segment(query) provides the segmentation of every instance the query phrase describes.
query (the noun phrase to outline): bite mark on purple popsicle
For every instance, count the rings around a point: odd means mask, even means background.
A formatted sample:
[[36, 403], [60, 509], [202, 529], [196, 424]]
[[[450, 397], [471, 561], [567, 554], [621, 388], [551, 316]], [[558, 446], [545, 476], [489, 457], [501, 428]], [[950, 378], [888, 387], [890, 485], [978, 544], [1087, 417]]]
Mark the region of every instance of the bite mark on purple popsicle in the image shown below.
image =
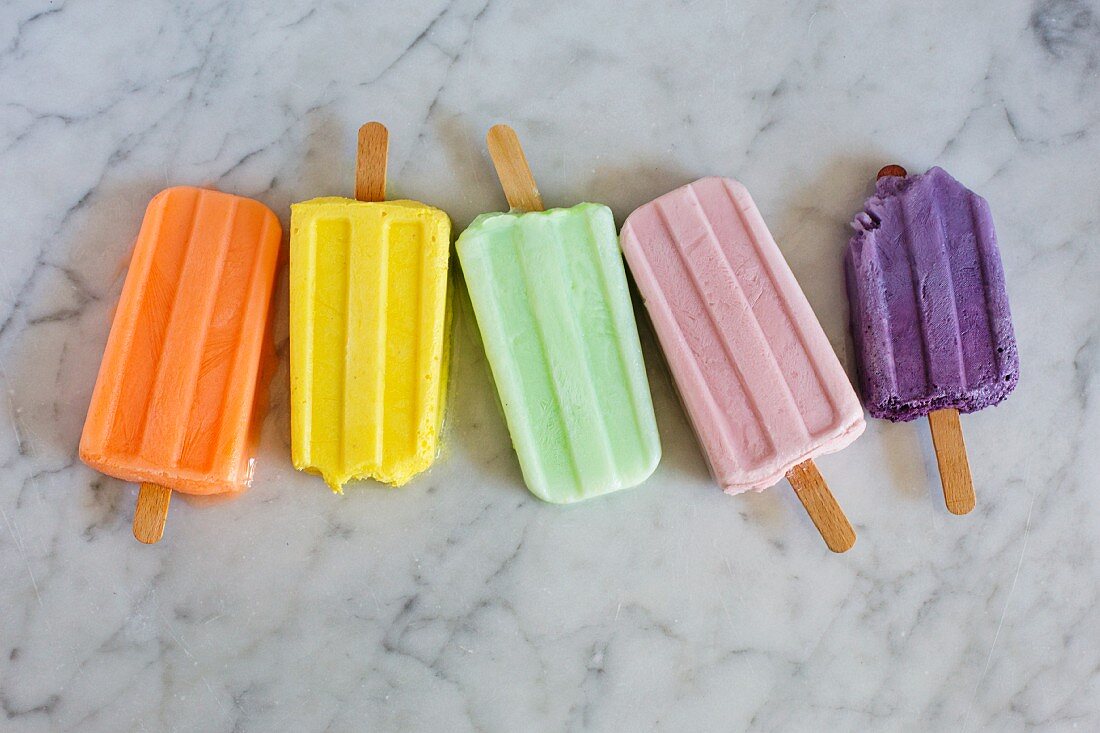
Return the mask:
[[[875, 193], [855, 217], [845, 264], [861, 390], [872, 416], [904, 422], [952, 406], [965, 414], [1000, 402], [1013, 390], [1018, 380], [1018, 358], [1000, 257], [988, 203], [937, 167], [922, 175], [907, 176], [901, 166], [887, 166], [880, 171]], [[919, 334], [922, 330], [958, 332], [958, 339], [906, 339], [905, 334]], [[906, 224], [902, 209], [927, 212], [938, 226], [922, 226], [922, 220]], [[937, 269], [946, 266], [950, 277], [943, 278]], [[919, 283], [918, 298], [913, 298], [913, 283]]]

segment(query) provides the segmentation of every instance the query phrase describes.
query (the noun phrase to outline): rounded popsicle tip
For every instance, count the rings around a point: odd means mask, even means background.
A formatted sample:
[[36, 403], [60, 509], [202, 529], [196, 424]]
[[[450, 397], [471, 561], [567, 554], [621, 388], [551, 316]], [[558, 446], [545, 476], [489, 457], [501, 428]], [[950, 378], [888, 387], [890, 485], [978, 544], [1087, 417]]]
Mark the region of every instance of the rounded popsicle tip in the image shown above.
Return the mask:
[[890, 164], [880, 169], [876, 176], [876, 180], [886, 177], [906, 177], [907, 173], [906, 169], [899, 165], [895, 164]]
[[386, 135], [390, 134], [385, 124], [376, 120], [372, 120], [369, 122], [365, 122], [359, 127], [359, 134]]
[[512, 127], [505, 123], [497, 123], [492, 126], [487, 133], [486, 138], [487, 143], [492, 144], [492, 141], [503, 136], [514, 137], [518, 137]]
[[361, 201], [376, 202], [385, 201], [388, 156], [388, 129], [379, 121], [370, 121], [360, 127], [358, 133], [355, 198]]
[[971, 512], [976, 507], [976, 500], [972, 494], [970, 497], [958, 500], [950, 499], [946, 499], [946, 505], [949, 512], [954, 515], [959, 516], [963, 516]]

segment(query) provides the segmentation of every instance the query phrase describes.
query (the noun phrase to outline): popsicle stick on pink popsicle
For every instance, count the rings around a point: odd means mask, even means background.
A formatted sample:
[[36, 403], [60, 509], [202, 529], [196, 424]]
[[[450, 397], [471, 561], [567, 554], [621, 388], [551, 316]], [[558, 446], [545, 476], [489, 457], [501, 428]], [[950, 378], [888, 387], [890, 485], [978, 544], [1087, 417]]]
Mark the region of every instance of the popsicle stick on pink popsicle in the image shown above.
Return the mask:
[[860, 436], [865, 424], [860, 403], [815, 315], [746, 188], [733, 179], [708, 177], [676, 189], [637, 209], [627, 218], [621, 233], [621, 243], [688, 414], [718, 485], [729, 494], [764, 490], [786, 477], [831, 551], [844, 552], [854, 544], [855, 534], [811, 459], [843, 448]]
[[356, 175], [356, 199], [366, 202], [380, 202], [385, 200], [386, 192], [388, 148], [388, 130], [381, 122], [373, 121], [365, 124], [358, 130], [358, 145]]
[[811, 459], [797, 465], [785, 475], [810, 518], [830, 550], [837, 553], [845, 552], [855, 544], [856, 536], [854, 531], [813, 460]]
[[[929, 423], [946, 505], [950, 512], [957, 515], [964, 515], [972, 511], [976, 504], [976, 498], [958, 411], [953, 407], [933, 411], [928, 414]], [[906, 177], [908, 172], [901, 166], [893, 164], [884, 167], [876, 174], [878, 179], [889, 176]]]

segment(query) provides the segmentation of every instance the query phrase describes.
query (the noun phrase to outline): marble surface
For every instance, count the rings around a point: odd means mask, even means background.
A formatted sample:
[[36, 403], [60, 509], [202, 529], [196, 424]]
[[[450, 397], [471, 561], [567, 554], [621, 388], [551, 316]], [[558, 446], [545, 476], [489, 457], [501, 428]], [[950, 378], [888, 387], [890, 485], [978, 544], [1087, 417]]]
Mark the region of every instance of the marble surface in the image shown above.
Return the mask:
[[[0, 427], [0, 730], [27, 731], [1100, 730], [1100, 495], [1100, 287], [1100, 3], [1081, 0], [989, 3], [727, 2], [552, 3], [464, 0], [397, 3], [8, 0], [0, 9], [0, 380], [6, 417]], [[548, 205], [594, 200], [610, 203], [619, 221], [634, 207], [701, 174], [734, 175], [749, 186], [846, 367], [852, 367], [840, 264], [849, 220], [882, 164], [941, 165], [990, 200], [998, 225], [1023, 366], [1019, 389], [1002, 406], [963, 418], [980, 503], [965, 519], [945, 512], [926, 426], [872, 422], [856, 445], [819, 462], [860, 536], [846, 556], [827, 552], [785, 483], [759, 496], [726, 497], [711, 484], [647, 325], [642, 334], [665, 459], [645, 486], [574, 507], [543, 505], [523, 489], [464, 290], [458, 288], [452, 397], [444, 453], [432, 471], [399, 492], [361, 484], [339, 498], [288, 462], [286, 276], [281, 275], [276, 335], [282, 357], [253, 491], [213, 508], [174, 502], [164, 542], [141, 547], [129, 533], [136, 488], [94, 473], [76, 460], [76, 442], [144, 203], [166, 184], [206, 184], [264, 200], [286, 220], [291, 201], [352, 191], [355, 127], [373, 117], [391, 126], [391, 192], [442, 206], [461, 228], [480, 212], [505, 206], [482, 143], [490, 124], [508, 120], [519, 131]]]

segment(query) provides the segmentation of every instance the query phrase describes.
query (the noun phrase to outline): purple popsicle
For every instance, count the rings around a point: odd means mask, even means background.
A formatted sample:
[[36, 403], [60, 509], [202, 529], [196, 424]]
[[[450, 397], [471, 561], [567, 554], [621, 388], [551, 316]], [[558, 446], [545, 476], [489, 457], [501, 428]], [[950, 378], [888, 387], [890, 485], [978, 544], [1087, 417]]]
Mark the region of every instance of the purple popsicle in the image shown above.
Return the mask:
[[1000, 256], [988, 203], [936, 166], [923, 175], [880, 177], [876, 192], [851, 224], [857, 233], [851, 238], [846, 259], [846, 277], [851, 309], [851, 324], [859, 362], [860, 384], [866, 406], [874, 417], [904, 422], [947, 407], [966, 414], [1000, 402], [1015, 388], [1018, 377], [1018, 357]]
[[860, 387], [866, 407], [873, 416], [899, 422], [929, 415], [946, 500], [952, 513], [964, 514], [974, 507], [974, 493], [957, 415], [998, 404], [1017, 386], [1019, 366], [1002, 265], [988, 203], [937, 166], [922, 175], [906, 176], [902, 168], [892, 165], [880, 173], [875, 192], [855, 218], [845, 262], [852, 331], [857, 354]]

